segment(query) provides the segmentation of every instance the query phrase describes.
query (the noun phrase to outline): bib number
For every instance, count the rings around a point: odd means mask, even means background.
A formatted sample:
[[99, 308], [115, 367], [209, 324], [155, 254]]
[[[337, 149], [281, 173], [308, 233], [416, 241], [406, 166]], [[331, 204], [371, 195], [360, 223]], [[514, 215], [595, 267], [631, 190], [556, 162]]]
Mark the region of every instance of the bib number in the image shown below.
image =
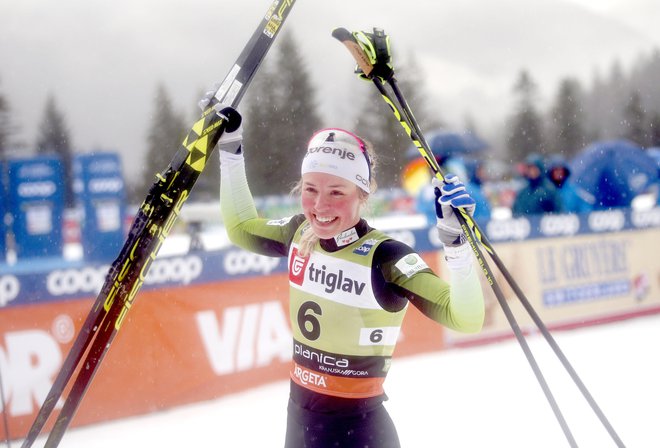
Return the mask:
[[318, 303], [311, 301], [307, 301], [301, 305], [297, 315], [298, 326], [302, 334], [309, 340], [315, 340], [319, 338], [321, 333], [321, 329], [320, 322], [317, 316], [322, 316], [322, 309]]

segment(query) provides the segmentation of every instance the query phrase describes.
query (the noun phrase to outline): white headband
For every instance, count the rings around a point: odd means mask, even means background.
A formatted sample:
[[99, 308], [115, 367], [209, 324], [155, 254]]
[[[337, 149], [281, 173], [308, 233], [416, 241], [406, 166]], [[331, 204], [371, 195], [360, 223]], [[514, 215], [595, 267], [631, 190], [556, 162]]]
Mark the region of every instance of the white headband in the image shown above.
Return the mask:
[[324, 129], [314, 134], [308, 145], [307, 152], [303, 160], [301, 168], [301, 175], [311, 172], [319, 172], [334, 175], [350, 181], [366, 192], [370, 194], [370, 168], [364, 142], [357, 136], [347, 131], [340, 129]]

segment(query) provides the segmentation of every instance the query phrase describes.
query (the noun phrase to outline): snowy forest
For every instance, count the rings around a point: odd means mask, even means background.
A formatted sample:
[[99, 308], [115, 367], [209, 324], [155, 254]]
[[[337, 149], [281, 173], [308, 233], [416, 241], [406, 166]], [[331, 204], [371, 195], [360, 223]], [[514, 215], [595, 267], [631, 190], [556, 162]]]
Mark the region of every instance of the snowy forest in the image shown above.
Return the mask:
[[[595, 73], [589, 84], [570, 77], [561, 80], [543, 101], [532, 69], [523, 69], [511, 83], [511, 111], [501, 119], [500, 135], [486, 135], [469, 115], [463, 123], [451, 125], [442, 121], [442, 105], [436, 105], [427, 91], [428, 80], [423, 77], [414, 55], [399, 58], [396, 70], [398, 82], [423, 130], [443, 127], [457, 131], [469, 130], [487, 142], [491, 149], [484, 156], [487, 160], [512, 165], [534, 152], [546, 155], [560, 153], [568, 159], [590, 142], [602, 139], [626, 138], [643, 147], [660, 146], [660, 49], [648, 54], [640, 54], [629, 68], [614, 59], [607, 73]], [[239, 109], [245, 118], [244, 141], [253, 194], [287, 194], [299, 174], [299, 159], [309, 137], [322, 123], [322, 111], [303, 55], [292, 34], [284, 32], [257, 74]], [[58, 98], [55, 91], [45, 100], [38, 124], [38, 136], [35, 142], [20, 141], [19, 130], [27, 123], [19, 123], [12, 115], [12, 107], [3, 88], [0, 70], [0, 158], [25, 157], [33, 154], [58, 153], [66, 163], [78, 149], [75, 145], [76, 137], [67, 124], [65, 99]], [[137, 179], [128, 179], [130, 200], [137, 203], [143, 199], [155, 173], [165, 169], [199, 112], [193, 105], [186, 111], [176, 110], [165, 87], [161, 84], [154, 86], [152, 112], [142, 165], [142, 175]], [[372, 94], [352, 95], [354, 105], [354, 131], [371, 141], [377, 151], [379, 163], [377, 177], [380, 187], [400, 187], [400, 177], [410, 142], [375, 89], [359, 89]], [[207, 169], [196, 185], [193, 198], [210, 199], [217, 197], [218, 169]], [[217, 167], [217, 159], [209, 165]]]

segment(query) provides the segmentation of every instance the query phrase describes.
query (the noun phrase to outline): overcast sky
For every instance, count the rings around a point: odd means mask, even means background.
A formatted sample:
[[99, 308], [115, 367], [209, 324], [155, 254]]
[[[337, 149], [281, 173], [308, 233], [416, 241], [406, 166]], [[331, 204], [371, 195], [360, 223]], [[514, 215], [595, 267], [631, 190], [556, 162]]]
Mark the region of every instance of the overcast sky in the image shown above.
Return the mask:
[[[157, 83], [162, 82], [168, 89], [177, 108], [192, 118], [200, 91], [222, 79], [259, 22], [270, 0], [68, 0], [61, 2], [42, 0], [0, 1], [0, 92], [7, 96], [15, 123], [21, 128], [20, 138], [33, 147], [47, 95], [52, 92], [65, 115], [76, 150], [87, 152], [95, 149], [120, 150], [129, 176], [140, 172]], [[461, 126], [464, 115], [471, 114], [485, 130], [501, 126], [511, 88], [520, 70], [525, 67], [541, 85], [544, 100], [551, 98], [560, 77], [577, 76], [588, 83], [596, 70], [606, 73], [615, 57], [626, 64], [660, 46], [660, 1], [651, 0], [464, 0], [460, 2], [443, 0], [372, 1], [342, 0], [324, 1], [298, 0], [284, 29], [293, 32], [303, 52], [327, 125], [351, 126], [355, 106], [350, 99], [369, 84], [357, 82], [352, 72], [353, 62], [345, 48], [329, 36], [336, 26], [365, 30], [380, 26], [390, 35], [395, 53], [404, 61], [413, 52], [422, 68], [432, 104], [437, 104], [440, 116], [457, 128]]]

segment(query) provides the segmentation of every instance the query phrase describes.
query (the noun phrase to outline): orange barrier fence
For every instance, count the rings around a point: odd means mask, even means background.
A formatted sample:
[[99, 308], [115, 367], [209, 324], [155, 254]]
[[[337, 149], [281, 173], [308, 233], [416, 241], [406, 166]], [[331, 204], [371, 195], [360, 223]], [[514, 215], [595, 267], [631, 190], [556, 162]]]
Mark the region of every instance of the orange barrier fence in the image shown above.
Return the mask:
[[[266, 259], [232, 248], [223, 251], [193, 254], [156, 260], [143, 288], [73, 420], [74, 426], [145, 413], [242, 391], [265, 383], [288, 378], [292, 346], [287, 306], [288, 286], [285, 261]], [[495, 243], [495, 249], [543, 321], [551, 329], [585, 325], [660, 311], [660, 259], [657, 255], [660, 225], [636, 230], [579, 234]], [[0, 363], [10, 438], [21, 438], [27, 432], [91, 306], [94, 288], [99, 288], [108, 266], [84, 266], [68, 268], [62, 267], [38, 273], [17, 271], [0, 275]], [[410, 306], [395, 357], [439, 350], [448, 346], [464, 346], [511, 337], [511, 330], [489, 286], [484, 282], [488, 314], [483, 331], [476, 335], [464, 335], [445, 330], [419, 313]], [[433, 229], [402, 232], [397, 236], [417, 248], [430, 266], [441, 273]], [[492, 262], [497, 279], [524, 331], [535, 331], [531, 320]], [[5, 428], [0, 422], [0, 438], [6, 438]]]
[[[142, 291], [86, 395], [71, 425], [81, 425], [139, 414], [234, 393], [269, 382], [288, 378], [292, 346], [292, 339], [288, 316], [288, 280], [285, 273], [260, 277]], [[0, 361], [6, 393], [10, 437], [19, 438], [26, 434], [59, 369], [71, 346], [74, 337], [89, 311], [93, 300], [86, 298], [6, 308], [0, 311]], [[396, 355], [400, 356], [442, 349], [442, 329], [411, 307], [406, 317]], [[5, 429], [0, 427], [0, 439], [5, 437]], [[49, 430], [52, 420], [44, 430]]]

